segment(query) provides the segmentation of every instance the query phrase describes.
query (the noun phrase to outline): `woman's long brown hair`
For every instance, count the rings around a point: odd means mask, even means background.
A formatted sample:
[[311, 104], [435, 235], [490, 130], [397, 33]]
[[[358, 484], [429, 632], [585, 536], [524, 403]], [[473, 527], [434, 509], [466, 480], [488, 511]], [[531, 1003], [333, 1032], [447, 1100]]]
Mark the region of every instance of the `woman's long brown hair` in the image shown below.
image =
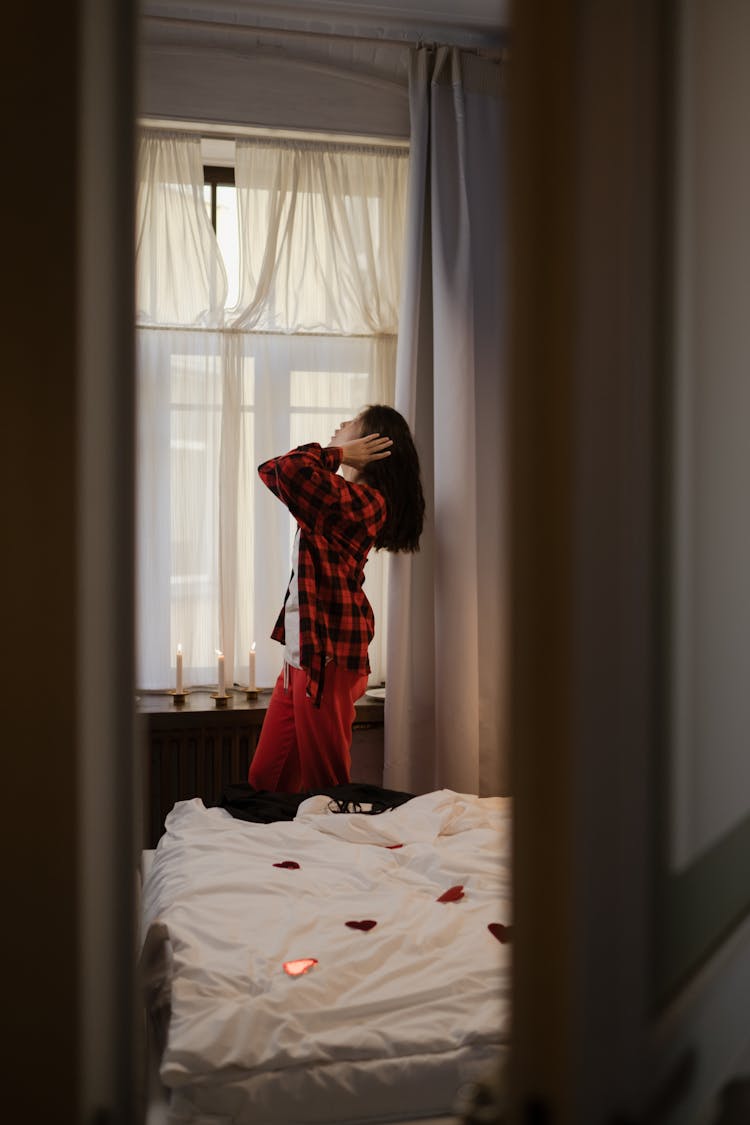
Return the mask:
[[369, 463], [360, 473], [361, 479], [375, 488], [386, 498], [387, 518], [375, 541], [375, 548], [397, 552], [414, 552], [418, 550], [424, 521], [425, 503], [421, 481], [419, 458], [408, 424], [401, 414], [392, 407], [384, 405], [369, 405], [360, 414], [363, 435], [374, 433], [389, 437], [393, 443], [389, 457]]

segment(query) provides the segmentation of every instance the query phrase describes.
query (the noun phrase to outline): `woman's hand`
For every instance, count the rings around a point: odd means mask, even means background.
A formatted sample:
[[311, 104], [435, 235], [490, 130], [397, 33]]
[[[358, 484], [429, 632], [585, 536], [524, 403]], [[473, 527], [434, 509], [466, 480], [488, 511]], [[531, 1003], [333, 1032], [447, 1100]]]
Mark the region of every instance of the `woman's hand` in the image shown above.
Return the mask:
[[377, 434], [371, 434], [340, 443], [339, 447], [342, 449], [342, 464], [360, 471], [370, 462], [383, 459], [390, 456], [390, 451], [389, 447], [393, 444], [390, 438], [381, 436]]

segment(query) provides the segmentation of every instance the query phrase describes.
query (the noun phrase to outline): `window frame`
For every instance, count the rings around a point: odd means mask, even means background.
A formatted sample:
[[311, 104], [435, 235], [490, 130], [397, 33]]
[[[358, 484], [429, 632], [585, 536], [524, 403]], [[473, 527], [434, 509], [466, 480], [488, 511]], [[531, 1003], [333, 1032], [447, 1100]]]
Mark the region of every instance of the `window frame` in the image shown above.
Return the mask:
[[211, 222], [215, 233], [217, 228], [217, 186], [235, 186], [235, 171], [234, 166], [224, 166], [203, 164], [204, 186], [211, 186]]

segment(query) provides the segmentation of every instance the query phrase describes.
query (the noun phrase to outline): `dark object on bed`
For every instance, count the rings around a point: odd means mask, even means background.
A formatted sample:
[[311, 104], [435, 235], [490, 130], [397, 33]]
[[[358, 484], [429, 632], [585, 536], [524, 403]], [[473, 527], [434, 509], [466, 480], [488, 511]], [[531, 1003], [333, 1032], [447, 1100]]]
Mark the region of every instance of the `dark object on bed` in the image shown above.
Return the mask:
[[324, 788], [317, 788], [298, 793], [277, 793], [255, 789], [246, 782], [227, 785], [213, 807], [225, 808], [234, 818], [259, 823], [269, 823], [294, 820], [300, 804], [311, 797], [319, 795], [330, 796], [333, 810], [342, 813], [365, 813], [377, 814], [400, 806], [413, 798], [415, 794], [386, 789], [370, 783], [352, 783]]

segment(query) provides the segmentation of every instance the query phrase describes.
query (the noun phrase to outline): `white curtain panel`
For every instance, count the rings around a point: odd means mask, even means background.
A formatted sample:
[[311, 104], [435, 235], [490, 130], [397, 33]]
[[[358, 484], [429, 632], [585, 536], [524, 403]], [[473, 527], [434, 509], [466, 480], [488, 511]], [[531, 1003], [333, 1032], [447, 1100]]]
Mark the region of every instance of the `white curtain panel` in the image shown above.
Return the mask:
[[242, 254], [239, 303], [231, 315], [234, 328], [292, 332], [330, 332], [365, 335], [396, 334], [406, 197], [407, 167], [404, 150], [361, 146], [322, 149], [312, 143], [243, 141], [236, 145], [236, 166]]
[[506, 633], [506, 523], [507, 435], [505, 431], [505, 166], [506, 107], [498, 65], [450, 48], [414, 51], [410, 70], [411, 160], [407, 207], [407, 239], [397, 360], [396, 405], [413, 425], [424, 471], [429, 516], [419, 555], [392, 559], [389, 600], [388, 677], [386, 708], [385, 784], [416, 793], [443, 787], [482, 795], [507, 792], [508, 776], [505, 727]]
[[[226, 308], [226, 273], [204, 201], [199, 138], [152, 133], [141, 138], [137, 221], [138, 395], [138, 682], [141, 689], [163, 690], [174, 685], [177, 645], [182, 646], [185, 686], [216, 684], [216, 650], [224, 651], [228, 682], [246, 683], [249, 648], [256, 643], [256, 683], [270, 687], [281, 665], [281, 646], [269, 639], [288, 581], [293, 525], [287, 510], [258, 482], [256, 468], [261, 461], [311, 439], [326, 445], [338, 423], [372, 402], [393, 402], [407, 160], [404, 151], [238, 143], [236, 175], [240, 242], [240, 302]], [[376, 638], [369, 651], [374, 684], [385, 678], [387, 575], [384, 556], [374, 553], [366, 567], [366, 589], [376, 614]]]
[[227, 293], [226, 273], [203, 197], [203, 173], [199, 138], [146, 132], [140, 137], [136, 202], [136, 261], [137, 265], [136, 318], [138, 324], [194, 326], [222, 324]]

